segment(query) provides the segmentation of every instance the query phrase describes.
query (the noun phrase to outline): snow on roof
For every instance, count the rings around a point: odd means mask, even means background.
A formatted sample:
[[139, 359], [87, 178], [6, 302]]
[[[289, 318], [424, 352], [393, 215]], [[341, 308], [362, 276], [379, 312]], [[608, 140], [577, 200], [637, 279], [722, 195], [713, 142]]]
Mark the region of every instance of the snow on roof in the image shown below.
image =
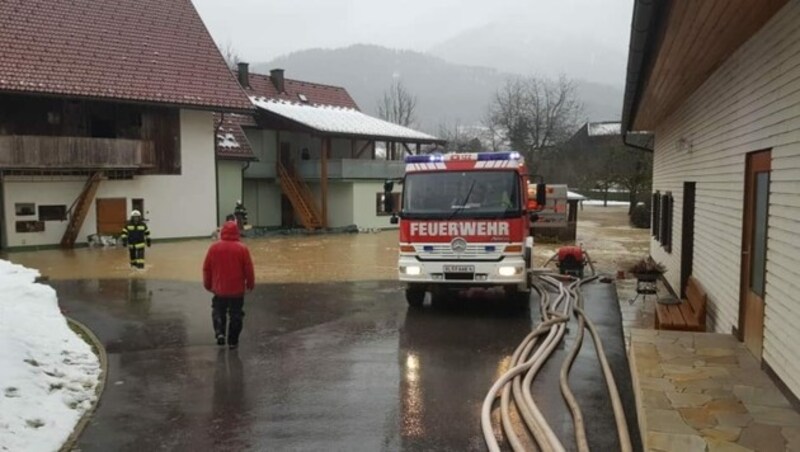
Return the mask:
[[570, 191], [568, 191], [568, 200], [581, 200], [588, 199], [582, 195], [579, 195], [581, 194]]
[[239, 148], [240, 146], [235, 137], [232, 133], [227, 133], [223, 134], [218, 134], [217, 136], [218, 142], [218, 146], [224, 148]]
[[300, 104], [283, 101], [278, 101], [255, 96], [250, 99], [256, 107], [319, 131], [332, 134], [358, 135], [365, 136], [424, 142], [441, 141], [436, 137], [405, 127], [369, 116], [355, 109], [322, 105], [316, 105]]
[[617, 135], [621, 135], [621, 123], [617, 122], [600, 122], [596, 123], [588, 123], [588, 136], [600, 136]]

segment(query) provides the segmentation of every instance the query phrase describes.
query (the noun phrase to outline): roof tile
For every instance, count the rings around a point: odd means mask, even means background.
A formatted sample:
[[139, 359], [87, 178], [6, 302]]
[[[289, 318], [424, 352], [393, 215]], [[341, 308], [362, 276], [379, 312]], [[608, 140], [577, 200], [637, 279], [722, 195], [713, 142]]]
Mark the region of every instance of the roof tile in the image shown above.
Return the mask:
[[189, 0], [118, 0], [101, 2], [90, 0], [1, 0], [0, 5], [0, 90], [20, 92], [101, 98], [229, 110], [251, 110], [252, 106], [225, 63], [198, 14]]
[[250, 87], [244, 90], [251, 96], [273, 100], [281, 100], [290, 102], [301, 103], [300, 94], [304, 95], [310, 105], [320, 105], [359, 109], [356, 103], [345, 88], [290, 79], [284, 79], [284, 93], [278, 92], [269, 75], [249, 73]]

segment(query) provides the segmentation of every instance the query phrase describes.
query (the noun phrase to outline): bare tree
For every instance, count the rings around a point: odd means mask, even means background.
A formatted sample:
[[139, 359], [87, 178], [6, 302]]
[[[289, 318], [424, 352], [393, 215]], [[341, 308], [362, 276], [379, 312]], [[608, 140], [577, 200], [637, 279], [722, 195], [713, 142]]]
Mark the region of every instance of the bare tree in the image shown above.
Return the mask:
[[531, 164], [537, 164], [548, 151], [552, 150], [558, 144], [567, 140], [573, 131], [577, 128], [583, 107], [577, 99], [575, 83], [562, 75], [556, 80], [533, 77], [509, 79], [496, 93], [494, 99], [489, 107], [487, 125], [500, 133], [507, 142], [516, 150], [523, 153]]
[[410, 126], [416, 119], [415, 115], [417, 103], [417, 98], [408, 91], [400, 80], [395, 80], [389, 88], [384, 92], [383, 96], [378, 102], [377, 108], [378, 116], [382, 119], [404, 126]]
[[480, 131], [475, 129], [462, 126], [458, 119], [452, 123], [446, 122], [439, 123], [438, 134], [439, 138], [446, 140], [445, 152], [457, 152], [461, 153], [470, 152], [479, 152], [484, 150], [484, 146]]
[[238, 63], [242, 61], [237, 51], [230, 40], [225, 43], [221, 49], [221, 52], [225, 61], [229, 68], [233, 70], [237, 68]]
[[615, 165], [614, 169], [615, 177], [615, 182], [622, 188], [627, 190], [629, 194], [629, 210], [628, 214], [631, 215], [638, 202], [641, 194], [650, 192], [652, 183], [652, 153], [646, 152], [636, 149], [626, 147], [615, 150]]

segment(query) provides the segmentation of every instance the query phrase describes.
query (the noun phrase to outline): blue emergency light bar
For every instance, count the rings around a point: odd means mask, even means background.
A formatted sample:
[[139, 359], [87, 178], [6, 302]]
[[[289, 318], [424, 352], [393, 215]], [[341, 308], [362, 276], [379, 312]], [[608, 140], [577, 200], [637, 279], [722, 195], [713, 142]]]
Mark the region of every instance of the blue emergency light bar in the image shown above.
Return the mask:
[[517, 152], [514, 151], [510, 152], [483, 152], [477, 154], [477, 161], [498, 161], [517, 160], [521, 160], [521, 155]]
[[483, 152], [467, 154], [460, 154], [456, 153], [443, 155], [443, 154], [418, 155], [406, 156], [405, 163], [422, 163], [441, 162], [453, 160], [466, 160], [489, 161], [500, 161], [521, 160], [521, 156], [519, 152], [512, 151], [510, 152]]

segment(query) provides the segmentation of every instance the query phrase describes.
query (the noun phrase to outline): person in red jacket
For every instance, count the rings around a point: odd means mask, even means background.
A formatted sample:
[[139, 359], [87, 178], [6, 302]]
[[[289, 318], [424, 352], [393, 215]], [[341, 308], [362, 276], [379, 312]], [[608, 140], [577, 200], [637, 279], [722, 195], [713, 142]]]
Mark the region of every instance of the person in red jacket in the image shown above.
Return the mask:
[[[205, 288], [214, 294], [212, 301], [212, 315], [213, 325], [218, 345], [225, 345], [227, 328], [227, 341], [230, 348], [235, 349], [238, 345], [239, 338], [243, 325], [243, 305], [245, 292], [253, 290], [254, 286], [254, 271], [252, 261], [247, 247], [239, 241], [239, 230], [236, 221], [228, 221], [223, 225], [220, 235], [220, 240], [211, 245], [207, 253], [203, 266], [203, 279]], [[227, 316], [231, 317], [230, 322], [227, 326]]]

